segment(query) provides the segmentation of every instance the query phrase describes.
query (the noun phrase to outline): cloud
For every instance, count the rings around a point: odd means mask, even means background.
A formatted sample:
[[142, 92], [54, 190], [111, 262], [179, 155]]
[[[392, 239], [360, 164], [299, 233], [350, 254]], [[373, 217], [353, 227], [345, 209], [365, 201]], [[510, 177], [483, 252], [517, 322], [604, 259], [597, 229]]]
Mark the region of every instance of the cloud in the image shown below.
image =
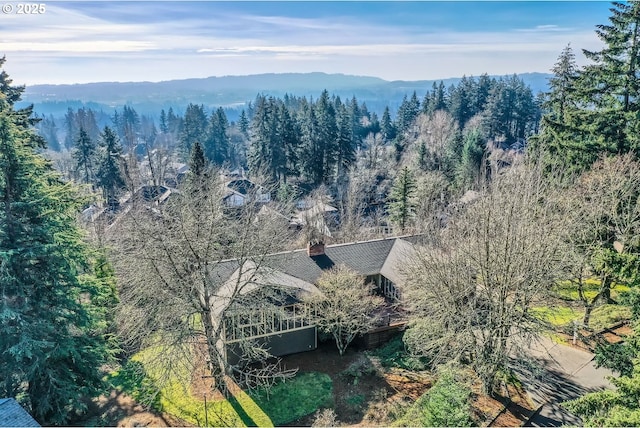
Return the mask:
[[288, 16], [276, 13], [246, 13], [253, 5], [206, 2], [114, 2], [62, 3], [47, 4], [47, 15], [29, 17], [3, 16], [0, 31], [0, 55], [6, 52], [16, 79], [29, 83], [116, 80], [162, 80], [212, 75], [296, 71], [319, 71], [374, 75], [390, 79], [435, 78], [489, 71], [499, 66], [509, 72], [516, 67], [528, 67], [527, 71], [547, 71], [566, 43], [589, 49], [597, 48], [599, 41], [591, 30], [560, 27], [547, 22], [522, 29], [500, 30], [488, 23], [486, 31], [469, 31], [465, 28], [435, 29], [436, 16], [429, 16], [430, 22], [423, 25], [379, 16], [375, 20], [362, 14], [323, 16]]

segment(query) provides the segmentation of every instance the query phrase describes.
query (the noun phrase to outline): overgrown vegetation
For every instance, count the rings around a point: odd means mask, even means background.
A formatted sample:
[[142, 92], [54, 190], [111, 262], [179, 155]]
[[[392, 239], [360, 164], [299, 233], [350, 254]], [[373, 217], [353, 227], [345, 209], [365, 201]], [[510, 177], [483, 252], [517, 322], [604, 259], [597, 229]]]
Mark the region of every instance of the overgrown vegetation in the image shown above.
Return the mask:
[[403, 340], [403, 335], [399, 335], [394, 337], [384, 345], [372, 351], [372, 355], [376, 356], [380, 361], [383, 367], [389, 368], [394, 367], [414, 371], [421, 371], [429, 368], [428, 359], [425, 357], [415, 355], [407, 350], [407, 348]]
[[471, 418], [471, 406], [470, 402], [471, 388], [465, 381], [465, 376], [460, 370], [452, 367], [444, 367], [439, 370], [437, 380], [430, 390], [418, 399], [409, 409], [405, 415], [394, 424], [395, 426], [460, 427], [473, 426], [474, 422]]

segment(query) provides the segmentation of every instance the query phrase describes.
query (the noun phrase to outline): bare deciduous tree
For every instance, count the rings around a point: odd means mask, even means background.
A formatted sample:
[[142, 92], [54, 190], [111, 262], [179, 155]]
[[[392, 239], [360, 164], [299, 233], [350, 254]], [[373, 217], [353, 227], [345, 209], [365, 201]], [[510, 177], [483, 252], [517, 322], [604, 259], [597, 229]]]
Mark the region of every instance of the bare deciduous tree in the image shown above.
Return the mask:
[[[226, 359], [224, 345], [224, 319], [238, 300], [259, 310], [270, 304], [271, 299], [261, 299], [261, 293], [249, 293], [255, 290], [265, 264], [265, 255], [279, 249], [288, 234], [286, 221], [259, 215], [254, 201], [239, 208], [226, 208], [223, 203], [223, 187], [216, 173], [211, 172], [200, 177], [191, 175], [186, 186], [179, 192], [174, 192], [162, 205], [142, 203], [132, 207], [110, 231], [121, 300], [118, 320], [125, 343], [134, 349], [155, 348], [161, 372], [191, 373], [205, 365], [217, 388], [224, 394], [229, 390], [229, 381], [252, 385], [268, 383], [276, 375], [288, 376], [292, 373], [280, 373], [277, 363], [266, 363], [269, 353], [249, 340], [243, 346], [247, 355], [264, 363], [249, 369], [230, 365]], [[254, 196], [250, 191], [246, 196], [252, 201]], [[259, 284], [263, 289], [275, 284]]]
[[315, 294], [307, 297], [309, 303], [313, 304], [317, 315], [316, 324], [319, 329], [332, 335], [335, 341], [340, 354], [343, 355], [347, 347], [357, 335], [365, 333], [374, 326], [377, 321], [376, 310], [382, 306], [384, 298], [373, 295], [373, 285], [364, 283], [364, 279], [346, 267], [341, 265], [323, 273], [316, 285], [322, 294]]
[[545, 183], [537, 169], [521, 165], [497, 177], [486, 187], [482, 196], [472, 203], [468, 204], [451, 218], [446, 229], [435, 235], [433, 245], [419, 249], [407, 264], [405, 273], [408, 280], [404, 290], [406, 301], [412, 312], [412, 325], [405, 337], [410, 349], [431, 358], [435, 364], [454, 359], [469, 361], [481, 378], [487, 391], [492, 390], [496, 374], [506, 367], [510, 355], [518, 354], [543, 327], [543, 323], [531, 310], [533, 306], [546, 299], [551, 289], [563, 275], [565, 251], [563, 237], [566, 227], [558, 202], [556, 190]]
[[[638, 279], [638, 255], [640, 248], [640, 165], [631, 154], [601, 159], [594, 164], [591, 169], [578, 178], [576, 183], [567, 193], [568, 211], [573, 217], [570, 239], [574, 262], [570, 280], [577, 289], [579, 298], [585, 309], [583, 324], [588, 327], [593, 309], [601, 302], [611, 303], [611, 289], [615, 283], [630, 283]], [[588, 293], [591, 279], [597, 280], [597, 290], [595, 295]]]
[[413, 133], [409, 138], [415, 142], [412, 145], [414, 153], [412, 157], [419, 157], [418, 164], [422, 169], [427, 169], [444, 170], [444, 161], [449, 147], [455, 136], [457, 127], [456, 123], [449, 113], [443, 110], [438, 110], [431, 115], [427, 115], [423, 113], [419, 115], [412, 129]]

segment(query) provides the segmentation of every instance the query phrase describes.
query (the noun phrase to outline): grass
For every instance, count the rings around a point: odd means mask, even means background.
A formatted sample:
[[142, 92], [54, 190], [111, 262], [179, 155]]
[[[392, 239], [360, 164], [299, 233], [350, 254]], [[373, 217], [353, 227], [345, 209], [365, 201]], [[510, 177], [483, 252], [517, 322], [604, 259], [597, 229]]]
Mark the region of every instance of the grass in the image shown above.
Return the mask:
[[630, 319], [632, 315], [631, 313], [631, 309], [627, 306], [612, 304], [605, 304], [594, 309], [591, 316], [590, 326], [593, 330], [598, 331], [612, 326], [621, 321]]
[[[566, 306], [561, 306], [553, 307], [543, 306], [533, 308], [532, 311], [539, 319], [548, 323], [556, 329], [561, 329], [568, 326], [574, 321], [582, 322], [585, 312], [583, 308], [573, 308]], [[595, 331], [600, 331], [622, 321], [630, 319], [632, 314], [630, 307], [619, 304], [603, 304], [593, 309], [590, 319], [589, 328]]]
[[[156, 409], [177, 417], [187, 422], [202, 426], [206, 424], [213, 426], [273, 426], [272, 422], [265, 412], [254, 401], [249, 395], [242, 391], [235, 393], [228, 399], [208, 400], [205, 413], [204, 397], [196, 397], [191, 394], [189, 382], [184, 379], [190, 379], [190, 369], [185, 365], [180, 365], [175, 368], [163, 378], [162, 368], [155, 364], [156, 357], [163, 351], [159, 348], [150, 348], [137, 354], [130, 360], [132, 365], [144, 367], [145, 378], [133, 378], [132, 382], [142, 379], [147, 383], [142, 383], [137, 386], [131, 382], [123, 390], [128, 393], [137, 389], [148, 390], [149, 385], [154, 384], [159, 391], [156, 397]], [[116, 379], [123, 375], [116, 373]], [[158, 379], [163, 379], [162, 383]]]
[[547, 322], [554, 327], [558, 328], [566, 326], [575, 320], [581, 320], [581, 319], [585, 311], [564, 306], [560, 306], [552, 308], [545, 306], [542, 307], [538, 307], [532, 308], [533, 314], [541, 320]]
[[146, 371], [142, 363], [134, 360], [129, 360], [119, 369], [109, 374], [106, 380], [109, 388], [124, 392], [131, 397], [137, 402], [157, 411], [161, 410], [160, 395], [156, 384]]
[[320, 408], [325, 408], [333, 406], [333, 386], [331, 378], [327, 374], [316, 372], [310, 372], [297, 375], [294, 379], [273, 386], [270, 391], [258, 390], [250, 394], [253, 400], [266, 414], [275, 425], [279, 426], [293, 422], [305, 416], [313, 413]]
[[[563, 300], [574, 301], [579, 301], [578, 287], [570, 281], [561, 281], [555, 290], [556, 295]], [[600, 280], [594, 278], [590, 278], [585, 281], [584, 293], [586, 298], [590, 300], [592, 299], [597, 295], [600, 288]], [[628, 286], [620, 284], [615, 284], [611, 290], [611, 297], [614, 299], [618, 299], [621, 293], [627, 292], [631, 289]]]

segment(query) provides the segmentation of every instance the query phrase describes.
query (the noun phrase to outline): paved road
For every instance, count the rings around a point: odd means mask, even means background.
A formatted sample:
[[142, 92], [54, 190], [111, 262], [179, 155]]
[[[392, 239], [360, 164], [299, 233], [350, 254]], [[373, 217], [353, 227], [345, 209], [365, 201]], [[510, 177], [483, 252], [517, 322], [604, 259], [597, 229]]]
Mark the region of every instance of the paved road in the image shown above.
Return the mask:
[[603, 368], [596, 368], [593, 360], [594, 354], [568, 346], [557, 344], [546, 338], [542, 338], [530, 347], [535, 364], [528, 367], [520, 367], [515, 370], [520, 373], [520, 377], [536, 405], [544, 404], [542, 411], [531, 422], [531, 426], [540, 426], [544, 427], [568, 425], [578, 426], [582, 423], [579, 418], [569, 413], [558, 404], [579, 397], [585, 393], [613, 387], [606, 377], [614, 375], [610, 370]]

